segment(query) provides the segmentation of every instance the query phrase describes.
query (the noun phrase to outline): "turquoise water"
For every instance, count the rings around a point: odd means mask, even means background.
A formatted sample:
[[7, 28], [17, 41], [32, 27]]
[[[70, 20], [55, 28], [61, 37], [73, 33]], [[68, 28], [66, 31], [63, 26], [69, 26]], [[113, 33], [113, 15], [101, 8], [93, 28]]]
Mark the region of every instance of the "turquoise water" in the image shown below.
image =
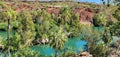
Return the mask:
[[6, 40], [7, 38], [7, 32], [3, 31], [0, 31], [0, 38], [3, 38], [1, 39]]
[[[81, 51], [85, 51], [85, 49], [86, 41], [80, 39], [83, 38], [81, 34], [80, 36], [73, 38], [69, 38], [67, 42], [65, 44], [65, 48], [62, 50], [60, 50], [59, 54], [61, 54], [68, 51], [69, 50], [74, 51], [72, 52], [79, 53]], [[38, 46], [33, 46], [32, 45], [31, 50], [39, 52], [43, 57], [45, 56], [50, 57], [50, 55], [55, 55], [56, 54], [55, 50], [48, 45], [40, 45]], [[7, 34], [6, 36], [7, 32], [3, 31], [0, 31], [0, 35], [3, 39], [4, 40], [8, 39], [7, 38]], [[104, 30], [104, 27], [93, 27], [93, 29], [98, 30], [100, 32]], [[11, 34], [12, 34], [12, 33], [11, 32]]]
[[[68, 40], [65, 44], [65, 46], [64, 50], [60, 51], [61, 55], [64, 51], [65, 52], [69, 50], [70, 47], [71, 49], [71, 50], [77, 53], [78, 52], [82, 49], [83, 50], [85, 50], [85, 46], [83, 46], [87, 43], [84, 41], [80, 40], [82, 37], [82, 35], [79, 36], [75, 38], [69, 38]], [[50, 55], [55, 55], [56, 51], [55, 53], [55, 50], [48, 45], [40, 45], [38, 46], [32, 46], [31, 49], [38, 52], [44, 57], [45, 56], [50, 57]], [[7, 32], [3, 31], [0, 31], [0, 35], [4, 41], [5, 40], [7, 39]], [[11, 34], [12, 36], [12, 33]]]
[[[7, 40], [7, 32], [5, 31], [0, 31], [0, 38], [3, 40]], [[10, 34], [10, 38], [13, 34], [13, 33], [12, 31]]]
[[[69, 39], [70, 41], [67, 42], [66, 44], [64, 50], [61, 51], [59, 50], [60, 51], [59, 54], [61, 54], [69, 50], [70, 47], [71, 48], [70, 50], [76, 53], [80, 52], [80, 50], [85, 50], [85, 44], [87, 43], [85, 41], [82, 41], [82, 40], [73, 41], [74, 39]], [[54, 49], [47, 45], [33, 46], [33, 47], [31, 47], [32, 50], [39, 52], [44, 57], [44, 56], [50, 57], [51, 55], [55, 55], [56, 53]], [[73, 41], [73, 42], [72, 41]], [[68, 42], [69, 42], [69, 43]]]
[[[77, 37], [73, 38], [69, 38], [68, 40], [65, 44], [65, 48], [58, 53], [61, 54], [64, 52], [67, 52], [69, 50], [74, 51], [72, 52], [79, 53], [81, 51], [85, 51], [86, 49], [85, 50], [86, 46], [85, 48], [86, 42], [87, 41], [81, 40], [83, 37], [84, 36], [80, 35]], [[39, 51], [42, 56], [43, 54], [43, 57], [46, 55], [48, 57], [50, 57], [51, 54], [55, 55], [55, 53], [56, 53], [54, 49], [49, 46], [45, 45], [40, 46], [42, 45], [38, 46], [34, 46], [32, 48], [31, 46], [32, 50]], [[104, 27], [93, 27], [93, 29], [98, 31], [101, 32], [104, 30]]]
[[35, 51], [40, 53], [40, 55], [44, 57], [45, 56], [50, 56], [51, 54], [55, 55], [55, 53], [54, 49], [47, 45], [41, 45], [37, 46], [34, 46], [30, 48]]
[[[69, 38], [67, 42], [65, 44], [65, 48], [63, 50], [59, 50], [58, 54], [59, 52], [59, 55], [61, 55], [65, 52], [69, 51], [70, 49], [72, 52], [79, 53], [80, 51], [84, 51], [85, 49], [86, 42], [83, 40], [81, 40], [82, 36], [81, 34], [79, 37], [73, 38]], [[54, 55], [56, 54], [55, 50], [48, 45], [41, 45], [39, 46], [35, 46], [31, 47], [32, 50], [37, 51], [44, 57], [45, 56], [50, 57], [51, 54]]]

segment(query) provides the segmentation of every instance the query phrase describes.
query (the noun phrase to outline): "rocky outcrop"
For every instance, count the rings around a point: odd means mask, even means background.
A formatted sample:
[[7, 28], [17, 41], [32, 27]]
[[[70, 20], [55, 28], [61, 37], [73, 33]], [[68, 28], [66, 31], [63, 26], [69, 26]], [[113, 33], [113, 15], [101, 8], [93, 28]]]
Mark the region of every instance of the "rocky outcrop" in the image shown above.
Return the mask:
[[[83, 52], [79, 54], [76, 54], [68, 56], [69, 57], [94, 57], [88, 52]], [[64, 57], [64, 56], [63, 55], [63, 57]]]
[[81, 53], [79, 57], [94, 57], [88, 52], [84, 52], [82, 53]]
[[[80, 16], [80, 22], [83, 24], [92, 24], [93, 22], [93, 18], [96, 13], [99, 13], [99, 10], [97, 10], [97, 11], [91, 8], [87, 8], [79, 7], [77, 8], [75, 8], [73, 12], [75, 12], [75, 14], [79, 14]], [[57, 5], [55, 6], [51, 6], [45, 7], [41, 5], [39, 5], [37, 9], [44, 9], [50, 14], [58, 15], [60, 12], [62, 6]], [[34, 5], [29, 4], [31, 5], [27, 4], [21, 3], [17, 5], [17, 6], [14, 10], [19, 13], [21, 10], [31, 10], [35, 9]], [[10, 4], [11, 3], [7, 3], [8, 6], [14, 6], [14, 3]], [[96, 11], [96, 12], [95, 13], [95, 11]]]
[[49, 7], [45, 9], [47, 10], [46, 11], [50, 14], [58, 15], [60, 13], [60, 9], [62, 8], [56, 7]]
[[120, 57], [117, 55], [110, 55], [107, 57]]
[[94, 13], [92, 9], [88, 8], [77, 8], [76, 10], [75, 8], [75, 13], [80, 15], [80, 22], [84, 24], [84, 21], [86, 25], [86, 23], [90, 24], [88, 23], [93, 23], [93, 18], [95, 13]]
[[[96, 12], [93, 12], [94, 10], [90, 8], [77, 8], [74, 10], [75, 14], [79, 14], [80, 16], [80, 22], [84, 24], [92, 24], [93, 22], [93, 18]], [[48, 13], [52, 14], [57, 15], [60, 13], [60, 9], [62, 9], [58, 7], [54, 8], [56, 7], [50, 7], [46, 9]]]

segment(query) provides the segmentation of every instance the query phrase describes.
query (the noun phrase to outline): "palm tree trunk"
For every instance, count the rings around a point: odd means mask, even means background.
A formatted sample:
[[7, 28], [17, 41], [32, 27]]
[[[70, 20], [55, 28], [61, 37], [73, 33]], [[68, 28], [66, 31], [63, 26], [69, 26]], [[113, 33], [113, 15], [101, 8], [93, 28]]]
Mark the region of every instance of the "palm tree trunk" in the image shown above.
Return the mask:
[[8, 25], [7, 32], [8, 44], [8, 57], [10, 57], [10, 19], [8, 17], [7, 21], [8, 19]]

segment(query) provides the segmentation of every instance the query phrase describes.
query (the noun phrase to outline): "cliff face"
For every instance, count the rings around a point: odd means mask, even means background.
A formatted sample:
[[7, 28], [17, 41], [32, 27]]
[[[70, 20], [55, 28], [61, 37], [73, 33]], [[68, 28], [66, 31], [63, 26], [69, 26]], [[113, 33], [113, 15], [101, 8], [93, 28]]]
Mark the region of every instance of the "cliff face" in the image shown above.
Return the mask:
[[[88, 8], [77, 8], [74, 10], [75, 14], [79, 14], [80, 16], [80, 22], [83, 24], [92, 24], [93, 22], [93, 18], [96, 13], [98, 13], [98, 11], [96, 12], [94, 12], [94, 9]], [[48, 13], [52, 14], [57, 15], [60, 13], [60, 9], [62, 8], [56, 8], [50, 7], [46, 9]]]
[[[75, 12], [75, 14], [79, 14], [80, 15], [80, 21], [82, 24], [92, 24], [93, 23], [93, 18], [95, 14], [99, 12], [99, 10], [97, 10], [97, 11], [95, 9], [92, 9], [92, 8], [83, 8], [83, 7], [78, 7], [78, 8], [75, 8], [73, 12]], [[42, 5], [38, 6], [36, 9], [45, 9], [50, 14], [58, 15], [60, 12], [62, 6], [55, 6], [53, 7], [53, 6], [48, 6], [48, 7], [41, 6]], [[31, 4], [29, 5], [29, 4], [24, 4], [23, 2], [22, 4], [18, 4], [16, 8], [13, 9], [18, 13], [22, 10], [32, 10], [35, 9], [34, 7], [34, 5], [31, 5]], [[14, 3], [7, 3], [8, 6], [11, 6], [11, 7], [14, 6]], [[96, 12], [95, 11], [96, 11]]]
[[95, 13], [93, 11], [91, 8], [77, 8], [79, 9], [75, 9], [75, 12], [80, 15], [80, 22], [84, 24], [88, 24], [86, 23], [91, 24], [93, 22], [93, 18]]

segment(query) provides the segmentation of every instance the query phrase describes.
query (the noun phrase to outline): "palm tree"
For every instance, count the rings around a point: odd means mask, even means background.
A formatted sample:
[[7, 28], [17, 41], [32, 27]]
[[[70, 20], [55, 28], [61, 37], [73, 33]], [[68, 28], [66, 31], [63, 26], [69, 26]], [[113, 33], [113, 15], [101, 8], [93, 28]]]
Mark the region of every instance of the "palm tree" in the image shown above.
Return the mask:
[[7, 14], [5, 14], [7, 18], [6, 17], [8, 25], [7, 31], [7, 35], [8, 45], [8, 57], [10, 57], [10, 19], [16, 17], [11, 15], [14, 15], [14, 11], [3, 2], [0, 2], [0, 5], [8, 10], [6, 11], [8, 12], [4, 12]]
[[[54, 27], [55, 28], [51, 29], [51, 35], [49, 39], [50, 39], [50, 46], [54, 48], [56, 52], [57, 53], [58, 53], [59, 48], [60, 49], [63, 49], [66, 41], [68, 40], [66, 33], [63, 29], [62, 27], [56, 27], [58, 26]], [[56, 54], [56, 55], [57, 55], [57, 54]]]
[[10, 57], [10, 19], [8, 17], [7, 21], [8, 19], [8, 24], [7, 33], [8, 45], [8, 57]]

